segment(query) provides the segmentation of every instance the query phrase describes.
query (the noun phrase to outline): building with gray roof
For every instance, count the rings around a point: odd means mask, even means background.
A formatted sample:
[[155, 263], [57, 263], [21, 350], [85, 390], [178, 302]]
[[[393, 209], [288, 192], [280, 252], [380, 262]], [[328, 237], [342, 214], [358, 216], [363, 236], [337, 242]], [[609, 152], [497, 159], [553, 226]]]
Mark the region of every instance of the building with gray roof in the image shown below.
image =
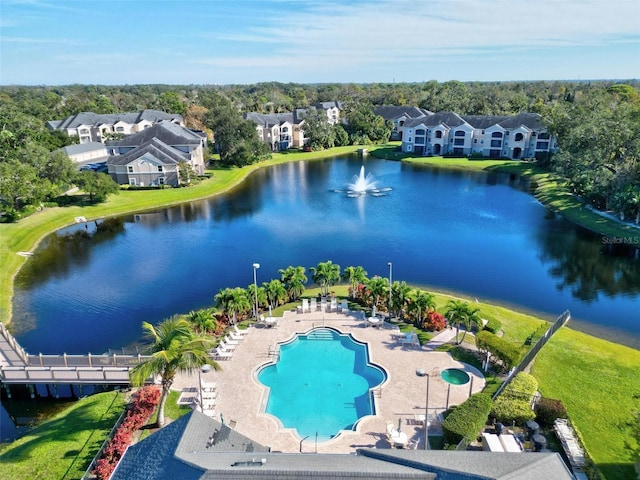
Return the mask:
[[180, 178], [180, 164], [185, 164], [197, 175], [203, 174], [205, 166], [204, 158], [207, 142], [206, 135], [168, 121], [162, 121], [139, 132], [126, 136], [119, 140], [107, 141], [107, 149], [110, 155], [107, 161], [108, 172], [118, 184], [128, 184], [134, 186], [157, 186], [166, 185], [177, 186], [182, 182], [188, 182], [187, 178]]
[[514, 479], [527, 480], [541, 479], [568, 480], [573, 478], [569, 470], [557, 453], [493, 453], [489, 452], [380, 449], [357, 449], [353, 454], [293, 454], [272, 452], [269, 447], [258, 444], [240, 433], [198, 411], [194, 410], [136, 444], [128, 447], [110, 480], [213, 479], [219, 480], [246, 479], [316, 479], [320, 480], [353, 479], [508, 480]]
[[525, 112], [514, 116], [471, 115], [462, 116], [452, 112], [440, 112], [406, 120], [402, 128], [402, 151], [421, 156], [454, 156], [458, 157], [471, 156], [500, 159], [516, 159], [539, 158], [557, 150], [557, 141], [547, 131], [539, 114]]
[[156, 110], [145, 109], [135, 112], [112, 114], [99, 114], [91, 112], [82, 112], [68, 117], [62, 120], [54, 120], [46, 123], [47, 127], [53, 130], [64, 131], [69, 136], [75, 136], [79, 138], [79, 143], [103, 142], [112, 135], [126, 135], [142, 131], [152, 125], [164, 121], [168, 121], [180, 125], [185, 125], [182, 115], [168, 113]]

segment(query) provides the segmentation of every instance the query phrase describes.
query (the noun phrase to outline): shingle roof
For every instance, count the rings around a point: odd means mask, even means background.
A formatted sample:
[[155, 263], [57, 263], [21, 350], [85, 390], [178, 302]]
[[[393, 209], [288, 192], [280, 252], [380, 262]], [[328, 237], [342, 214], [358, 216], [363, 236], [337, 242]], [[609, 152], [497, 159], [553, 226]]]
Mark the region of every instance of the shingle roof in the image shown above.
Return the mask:
[[321, 480], [377, 478], [392, 479], [501, 480], [534, 480], [551, 477], [555, 480], [569, 480], [573, 478], [557, 453], [509, 453], [403, 450], [391, 449], [358, 449], [355, 454], [294, 454], [276, 453], [197, 411], [193, 411], [129, 448], [112, 476], [112, 480], [163, 480], [169, 478], [219, 480], [237, 480], [272, 479], [282, 480], [310, 478]]
[[512, 129], [517, 128], [523, 125], [533, 130], [541, 130], [545, 128], [544, 124], [543, 124], [541, 115], [534, 113], [529, 113], [525, 112], [508, 118], [499, 124], [505, 128]]
[[81, 125], [98, 126], [105, 124], [114, 124], [120, 121], [131, 124], [136, 124], [143, 120], [147, 120], [156, 123], [165, 120], [174, 120], [183, 121], [183, 116], [176, 114], [171, 114], [160, 111], [147, 109], [138, 112], [134, 112], [115, 114], [98, 114], [91, 112], [82, 112], [58, 121], [51, 121], [47, 122], [48, 128], [59, 129], [63, 129], [76, 128]]
[[451, 128], [460, 126], [466, 123], [464, 119], [457, 114], [450, 112], [440, 112], [408, 120], [404, 122], [404, 127], [410, 127], [420, 125], [425, 125], [428, 129], [442, 124]]
[[374, 108], [374, 114], [381, 116], [386, 120], [391, 120], [404, 115], [409, 118], [417, 118], [419, 117], [434, 114], [430, 111], [422, 108], [411, 106], [404, 106], [382, 105]]
[[88, 143], [69, 145], [61, 148], [60, 150], [64, 151], [68, 156], [75, 155], [89, 152], [98, 151], [103, 151], [104, 155], [107, 156], [106, 148], [104, 144], [99, 142], [88, 142]]
[[163, 121], [147, 128], [140, 132], [128, 135], [119, 140], [106, 141], [106, 145], [111, 146], [138, 146], [143, 144], [155, 137], [170, 146], [187, 145], [199, 145], [202, 140], [202, 136], [180, 125], [167, 121]]
[[260, 126], [269, 128], [278, 125], [280, 125], [285, 122], [294, 123], [294, 114], [289, 112], [283, 113], [267, 114], [263, 114], [255, 112], [250, 112], [245, 114], [245, 119], [254, 121]]
[[190, 155], [173, 148], [155, 137], [140, 145], [122, 155], [111, 155], [107, 160], [107, 165], [126, 165], [138, 158], [146, 154], [150, 154], [156, 159], [163, 164], [177, 164], [181, 162], [190, 160]]
[[340, 110], [342, 110], [343, 106], [341, 101], [329, 101], [325, 102], [317, 102], [312, 104], [313, 107], [320, 109], [328, 110], [328, 109], [336, 107]]

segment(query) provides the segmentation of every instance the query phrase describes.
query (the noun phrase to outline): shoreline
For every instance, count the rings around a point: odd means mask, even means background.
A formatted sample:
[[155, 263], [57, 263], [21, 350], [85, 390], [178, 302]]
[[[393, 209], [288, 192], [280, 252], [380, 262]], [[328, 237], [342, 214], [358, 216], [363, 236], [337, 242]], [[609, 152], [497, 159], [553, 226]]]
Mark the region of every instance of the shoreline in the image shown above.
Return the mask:
[[[11, 326], [14, 285], [15, 277], [29, 256], [37, 247], [44, 237], [59, 229], [72, 225], [80, 212], [89, 221], [163, 208], [213, 197], [227, 192], [240, 185], [253, 171], [274, 165], [298, 161], [320, 160], [343, 154], [357, 153], [362, 146], [349, 146], [314, 152], [288, 152], [275, 154], [275, 158], [240, 168], [212, 170], [212, 177], [190, 188], [158, 191], [122, 191], [102, 204], [80, 207], [56, 207], [38, 212], [14, 224], [0, 224], [0, 259], [6, 268], [0, 275], [0, 321], [7, 327]], [[603, 235], [609, 234], [598, 232], [569, 217], [539, 196], [540, 185], [550, 174], [541, 172], [532, 164], [508, 160], [487, 160], [445, 159], [438, 157], [407, 157], [395, 151], [396, 144], [368, 145], [368, 153], [377, 158], [406, 162], [412, 164], [421, 164], [438, 168], [488, 172], [512, 173], [526, 177], [532, 182], [532, 195], [546, 207], [582, 227]], [[554, 315], [536, 311], [498, 299], [487, 299], [494, 305], [535, 316], [546, 321], [551, 321]], [[161, 197], [163, 192], [179, 193], [163, 201], [148, 201], [144, 204], [130, 202], [133, 197], [140, 197], [140, 192], [149, 200], [149, 194], [159, 192]], [[26, 230], [19, 241], [10, 246], [4, 236], [11, 230]], [[465, 292], [451, 292], [438, 287], [426, 286], [434, 291], [465, 299], [476, 297]], [[636, 347], [610, 340], [581, 329], [575, 329], [583, 333], [635, 349]], [[609, 223], [620, 223], [589, 210], [589, 215], [598, 217]], [[44, 229], [39, 220], [48, 216], [53, 217]], [[24, 235], [34, 233], [31, 224], [40, 232], [33, 235]], [[128, 201], [117, 201], [126, 195]], [[613, 235], [609, 238], [620, 238]]]

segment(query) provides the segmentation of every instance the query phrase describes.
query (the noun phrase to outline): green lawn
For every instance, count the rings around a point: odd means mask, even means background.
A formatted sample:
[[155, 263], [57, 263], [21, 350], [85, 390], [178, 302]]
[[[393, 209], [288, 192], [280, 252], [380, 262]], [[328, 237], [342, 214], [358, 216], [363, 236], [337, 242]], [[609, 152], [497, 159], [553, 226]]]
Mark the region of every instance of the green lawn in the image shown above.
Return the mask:
[[90, 396], [80, 400], [67, 409], [43, 423], [23, 437], [3, 447], [0, 451], [0, 479], [45, 479], [68, 480], [81, 478], [90, 463], [123, 410], [124, 406], [124, 395], [115, 391]]

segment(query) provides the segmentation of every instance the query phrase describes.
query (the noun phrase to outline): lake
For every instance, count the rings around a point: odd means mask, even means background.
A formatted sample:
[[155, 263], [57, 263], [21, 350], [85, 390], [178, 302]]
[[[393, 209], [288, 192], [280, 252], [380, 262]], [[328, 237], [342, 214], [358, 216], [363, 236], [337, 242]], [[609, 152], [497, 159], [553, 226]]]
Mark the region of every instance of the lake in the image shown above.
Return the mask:
[[[170, 315], [212, 305], [214, 296], [221, 288], [250, 285], [253, 281], [253, 262], [259, 262], [258, 284], [279, 277], [278, 269], [293, 265], [312, 266], [329, 259], [343, 267], [360, 264], [372, 275], [389, 276], [387, 262], [393, 262], [393, 279], [442, 291], [462, 292], [471, 298], [508, 305], [552, 320], [568, 308], [572, 315], [571, 327], [640, 349], [640, 260], [637, 249], [611, 243], [554, 215], [529, 194], [527, 182], [507, 174], [448, 171], [367, 157], [347, 156], [337, 158], [293, 163], [259, 169], [234, 191], [207, 200], [65, 228], [45, 238], [16, 277], [13, 329], [18, 340], [30, 353], [100, 353], [130, 348], [140, 340], [142, 320], [156, 323]], [[380, 186], [392, 188], [383, 196], [348, 197], [343, 191], [363, 164]]]

